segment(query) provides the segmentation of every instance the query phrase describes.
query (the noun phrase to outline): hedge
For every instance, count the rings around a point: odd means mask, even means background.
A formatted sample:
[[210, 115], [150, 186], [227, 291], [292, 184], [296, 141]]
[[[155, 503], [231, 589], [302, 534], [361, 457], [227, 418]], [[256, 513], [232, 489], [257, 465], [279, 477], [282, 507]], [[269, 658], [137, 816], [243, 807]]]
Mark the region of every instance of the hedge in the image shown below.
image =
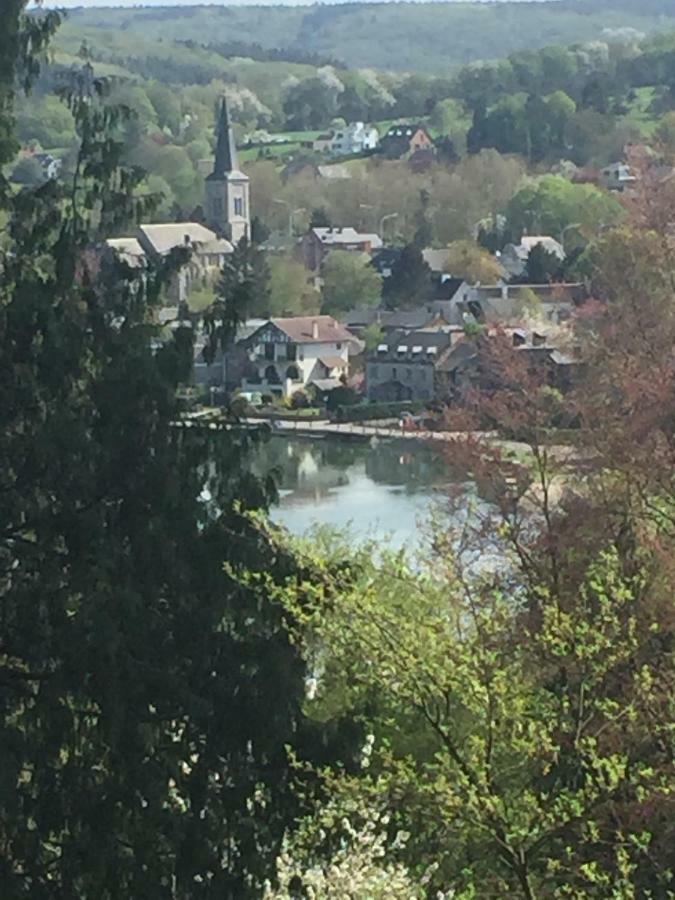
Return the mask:
[[397, 418], [404, 412], [417, 413], [425, 410], [426, 404], [420, 401], [400, 401], [402, 402], [379, 403], [362, 404], [346, 406], [338, 406], [335, 411], [334, 419], [339, 422], [360, 421], [380, 419]]

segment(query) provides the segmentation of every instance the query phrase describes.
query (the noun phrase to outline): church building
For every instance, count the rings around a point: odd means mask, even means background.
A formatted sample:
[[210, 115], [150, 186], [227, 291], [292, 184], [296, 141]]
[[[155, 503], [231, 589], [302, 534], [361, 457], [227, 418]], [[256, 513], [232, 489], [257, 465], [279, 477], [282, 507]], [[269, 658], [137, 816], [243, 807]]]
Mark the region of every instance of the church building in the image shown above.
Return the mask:
[[134, 235], [109, 239], [107, 245], [123, 262], [134, 267], [143, 267], [152, 262], [158, 263], [178, 248], [189, 250], [189, 261], [173, 274], [167, 291], [169, 300], [179, 305], [186, 303], [191, 293], [212, 288], [228, 256], [243, 237], [250, 238], [249, 179], [238, 167], [236, 148], [225, 99], [223, 97], [217, 123], [215, 160], [212, 173], [205, 179], [205, 209], [206, 225], [200, 222], [149, 223], [140, 225]]
[[249, 178], [238, 167], [237, 155], [233, 131], [229, 119], [226, 99], [222, 98], [217, 128], [217, 141], [213, 171], [205, 179], [205, 206], [206, 224], [219, 235], [236, 245], [243, 237], [250, 238]]

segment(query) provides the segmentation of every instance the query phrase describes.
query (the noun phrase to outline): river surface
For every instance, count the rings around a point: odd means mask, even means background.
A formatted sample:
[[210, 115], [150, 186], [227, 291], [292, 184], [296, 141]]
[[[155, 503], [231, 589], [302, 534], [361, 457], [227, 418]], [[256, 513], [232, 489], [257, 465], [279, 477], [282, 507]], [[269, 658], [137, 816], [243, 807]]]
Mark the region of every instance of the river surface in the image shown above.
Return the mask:
[[258, 449], [255, 468], [260, 472], [276, 469], [279, 477], [279, 502], [271, 511], [272, 519], [301, 536], [320, 524], [346, 530], [355, 540], [374, 539], [396, 547], [419, 548], [424, 541], [425, 526], [432, 511], [443, 511], [449, 491], [460, 489], [472, 495], [472, 485], [452, 474], [447, 458], [430, 445], [415, 441], [385, 440], [366, 443], [350, 443], [338, 438], [308, 439], [273, 436]]

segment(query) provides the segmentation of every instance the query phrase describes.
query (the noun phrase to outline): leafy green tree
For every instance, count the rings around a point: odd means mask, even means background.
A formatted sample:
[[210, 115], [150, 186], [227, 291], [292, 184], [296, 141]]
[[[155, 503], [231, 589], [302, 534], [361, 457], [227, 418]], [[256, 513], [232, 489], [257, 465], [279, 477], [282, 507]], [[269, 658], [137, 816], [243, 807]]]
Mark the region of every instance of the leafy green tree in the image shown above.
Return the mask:
[[623, 207], [615, 197], [591, 185], [575, 184], [560, 176], [547, 175], [518, 191], [508, 204], [505, 212], [509, 229], [515, 237], [525, 232], [533, 234], [547, 234], [560, 240], [565, 228], [574, 226], [591, 235], [602, 227], [606, 227], [619, 221], [623, 213]]
[[167, 129], [174, 135], [178, 135], [182, 119], [182, 115], [180, 99], [176, 92], [167, 86], [158, 82], [152, 82], [146, 86], [146, 94], [153, 108], [160, 128]]
[[328, 254], [323, 264], [321, 272], [323, 281], [321, 310], [332, 315], [337, 315], [350, 309], [376, 306], [381, 298], [382, 278], [370, 264], [368, 255], [344, 251], [334, 251]]
[[30, 141], [36, 141], [43, 147], [48, 149], [69, 147], [75, 138], [75, 127], [73, 118], [68, 109], [53, 95], [47, 95], [43, 97], [32, 96], [28, 99], [24, 99], [17, 109], [17, 135], [24, 144]]
[[320, 299], [319, 293], [308, 281], [308, 273], [306, 268], [300, 263], [292, 259], [280, 257], [272, 259], [269, 266], [270, 275], [268, 308], [265, 313], [274, 316], [305, 315], [315, 314], [319, 311]]
[[466, 240], [454, 242], [448, 246], [445, 267], [446, 271], [453, 276], [462, 278], [472, 284], [479, 282], [486, 284], [493, 284], [503, 276], [503, 270], [497, 259], [489, 252], [475, 242]]
[[367, 350], [372, 350], [376, 348], [378, 344], [382, 342], [384, 332], [378, 323], [372, 323], [363, 330], [361, 337], [365, 344]]
[[292, 130], [314, 129], [323, 127], [333, 119], [338, 111], [338, 100], [342, 86], [334, 80], [317, 77], [309, 77], [290, 87], [287, 91], [283, 106], [287, 127]]

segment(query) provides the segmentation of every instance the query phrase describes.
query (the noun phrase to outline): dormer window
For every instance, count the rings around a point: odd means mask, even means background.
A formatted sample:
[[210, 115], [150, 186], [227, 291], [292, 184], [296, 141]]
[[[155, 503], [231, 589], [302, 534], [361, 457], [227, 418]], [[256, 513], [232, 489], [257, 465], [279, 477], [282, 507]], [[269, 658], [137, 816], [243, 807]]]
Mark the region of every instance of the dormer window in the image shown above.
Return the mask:
[[398, 345], [397, 349], [397, 353], [401, 355], [407, 353], [408, 349], [407, 345]]
[[377, 352], [380, 353], [387, 353], [388, 349], [388, 345], [386, 344], [379, 344], [377, 347]]
[[412, 347], [412, 352], [413, 356], [418, 355], [422, 353], [422, 346], [418, 345]]
[[427, 356], [435, 356], [437, 353], [437, 349], [435, 346], [431, 346], [427, 348]]

